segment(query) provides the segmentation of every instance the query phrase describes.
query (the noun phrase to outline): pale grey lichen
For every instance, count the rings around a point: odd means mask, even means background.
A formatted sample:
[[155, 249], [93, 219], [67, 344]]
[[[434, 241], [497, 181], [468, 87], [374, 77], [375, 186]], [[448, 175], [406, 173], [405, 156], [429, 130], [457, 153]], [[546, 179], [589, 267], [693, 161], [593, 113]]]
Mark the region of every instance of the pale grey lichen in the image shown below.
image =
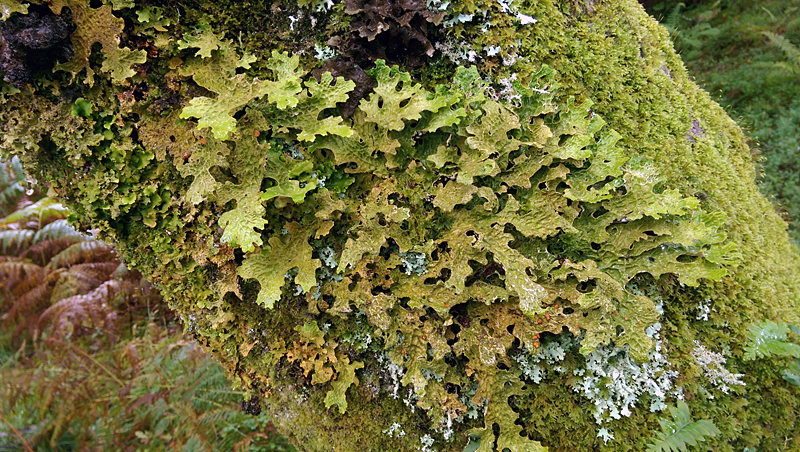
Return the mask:
[[315, 44], [315, 58], [319, 60], [325, 60], [329, 59], [336, 58], [338, 54], [336, 50], [326, 45]]
[[747, 384], [739, 379], [745, 374], [734, 374], [725, 368], [726, 358], [721, 354], [712, 352], [695, 340], [695, 347], [692, 353], [697, 362], [703, 369], [705, 377], [716, 387], [726, 394], [730, 392], [732, 386], [744, 386]]
[[597, 436], [598, 438], [602, 438], [605, 444], [609, 441], [614, 439], [614, 435], [607, 429], [605, 427], [600, 429], [599, 430]]
[[333, 248], [329, 246], [322, 247], [318, 250], [319, 258], [326, 267], [333, 268], [338, 268], [338, 262], [336, 258], [337, 254]]
[[426, 254], [417, 252], [406, 252], [404, 253], [400, 253], [400, 259], [404, 266], [402, 271], [407, 275], [421, 275], [427, 272], [427, 258]]
[[381, 432], [391, 437], [395, 437], [400, 438], [404, 437], [406, 434], [404, 430], [401, 425], [395, 422], [386, 429]]
[[700, 302], [697, 307], [697, 313], [696, 320], [709, 321], [709, 315], [711, 312], [710, 300], [707, 299]]
[[474, 383], [462, 393], [459, 399], [467, 408], [466, 412], [455, 419], [456, 422], [462, 422], [465, 418], [472, 419], [478, 419], [484, 412], [486, 401], [485, 397], [482, 401], [483, 405], [479, 405], [473, 402], [472, 399], [475, 395], [479, 386], [477, 382]]
[[624, 416], [630, 416], [631, 410], [643, 395], [648, 397], [651, 411], [659, 411], [666, 408], [664, 401], [668, 394], [673, 388], [673, 382], [678, 373], [669, 369], [669, 363], [662, 351], [662, 346], [658, 332], [662, 326], [658, 323], [646, 329], [648, 335], [656, 340], [654, 348], [649, 352], [648, 361], [640, 364], [633, 360], [628, 353], [628, 347], [616, 347], [612, 344], [600, 346], [587, 356], [586, 368], [574, 371], [575, 375], [581, 377], [575, 382], [573, 389], [590, 399], [595, 405], [594, 417], [597, 423], [601, 424], [609, 419], [620, 419]]
[[432, 11], [437, 12], [446, 11], [450, 5], [450, 1], [434, 0], [426, 0], [426, 4], [428, 9]]
[[478, 51], [472, 48], [471, 44], [465, 41], [458, 41], [452, 38], [449, 38], [435, 43], [435, 48], [441, 52], [443, 56], [444, 56], [454, 63], [461, 65], [467, 65], [467, 63], [475, 63], [479, 55]]
[[521, 25], [535, 24], [539, 21], [536, 19], [531, 16], [520, 13], [517, 13], [516, 16], [520, 21]]
[[552, 366], [551, 370], [562, 373], [566, 370], [561, 366], [556, 366], [556, 364], [564, 360], [568, 351], [579, 348], [579, 340], [570, 333], [566, 332], [556, 336], [551, 340], [543, 340], [542, 346], [539, 348], [538, 353], [534, 353], [523, 347], [520, 353], [516, 354], [513, 358], [520, 367], [524, 378], [538, 384], [546, 377], [546, 371], [541, 365], [543, 361]]
[[503, 49], [499, 46], [494, 45], [496, 46], [487, 46], [485, 49], [487, 55], [489, 56], [493, 56], [498, 54]]
[[421, 450], [423, 452], [432, 452], [436, 449], [432, 449], [433, 444], [434, 446], [435, 440], [431, 436], [426, 434], [420, 438], [420, 442], [422, 443], [422, 447], [417, 450]]
[[402, 366], [397, 364], [392, 363], [391, 359], [384, 353], [377, 355], [378, 364], [385, 366], [386, 373], [390, 380], [391, 388], [391, 394], [394, 399], [398, 399], [400, 396], [399, 392], [401, 387], [401, 380], [405, 372]]

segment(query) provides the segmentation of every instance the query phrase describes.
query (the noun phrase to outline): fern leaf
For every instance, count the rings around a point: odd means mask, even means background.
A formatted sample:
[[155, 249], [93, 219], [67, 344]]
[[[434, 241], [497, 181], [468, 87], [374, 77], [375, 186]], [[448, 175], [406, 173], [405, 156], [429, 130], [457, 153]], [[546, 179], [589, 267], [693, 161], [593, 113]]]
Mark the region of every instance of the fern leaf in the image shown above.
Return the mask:
[[15, 155], [10, 162], [0, 162], [0, 214], [4, 215], [18, 207], [20, 200], [24, 198], [25, 189], [21, 184], [26, 180], [18, 158]]
[[784, 52], [784, 53], [791, 62], [793, 66], [793, 72], [800, 72], [800, 49], [796, 46], [788, 39], [783, 36], [768, 32], [762, 32], [761, 34], [767, 37], [773, 45], [777, 47]]
[[768, 321], [750, 325], [750, 332], [745, 350], [744, 360], [751, 360], [773, 356], [793, 357], [796, 358], [800, 357], [800, 345], [795, 344], [787, 341], [788, 328], [786, 323], [776, 323], [768, 320]]
[[800, 360], [794, 360], [788, 367], [782, 371], [782, 376], [784, 380], [796, 386], [800, 387]]
[[43, 312], [39, 319], [42, 329], [49, 328], [56, 334], [64, 335], [68, 333], [74, 334], [87, 329], [93, 332], [94, 329], [102, 330], [107, 334], [117, 332], [117, 314], [113, 307], [113, 299], [121, 293], [126, 291], [130, 291], [134, 289], [132, 284], [113, 280], [108, 280], [90, 292], [84, 295], [77, 295], [62, 299]]
[[15, 183], [0, 190], [0, 212], [3, 212], [14, 208], [20, 198], [25, 192], [24, 187], [19, 183]]
[[16, 256], [29, 247], [32, 242], [35, 235], [35, 231], [24, 229], [19, 230], [14, 230], [0, 231], [0, 254], [8, 256]]
[[688, 446], [694, 446], [703, 441], [708, 437], [713, 437], [721, 433], [713, 423], [707, 420], [692, 421], [690, 412], [687, 404], [679, 399], [677, 407], [669, 407], [673, 420], [659, 419], [662, 431], [656, 433], [652, 443], [648, 445], [647, 452], [682, 452], [686, 451]]
[[5, 262], [0, 262], [0, 280], [5, 284], [5, 291], [14, 295], [19, 295], [28, 291], [40, 281], [43, 276], [43, 270], [40, 266], [30, 263], [18, 261], [9, 261]]
[[86, 236], [79, 232], [69, 225], [66, 219], [59, 219], [48, 224], [36, 232], [31, 243], [32, 244], [38, 243], [44, 240], [78, 236]]
[[32, 229], [37, 230], [54, 221], [59, 219], [63, 219], [67, 218], [68, 210], [56, 200], [52, 198], [43, 198], [35, 203], [31, 204], [8, 215], [0, 221], [0, 229]]
[[117, 262], [102, 262], [100, 263], [92, 263], [78, 264], [71, 267], [65, 272], [61, 276], [52, 292], [51, 299], [54, 303], [60, 299], [88, 293], [95, 289], [109, 279], [118, 266]]
[[[72, 245], [54, 256], [48, 265], [48, 269], [55, 269], [63, 267], [68, 267], [77, 264], [95, 262], [107, 262], [115, 260], [115, 253], [112, 247], [100, 241], [90, 239]], [[74, 240], [80, 239], [71, 237]]]
[[[36, 264], [44, 267], [57, 255], [71, 246], [82, 241], [90, 240], [88, 237], [65, 237], [57, 239], [48, 239], [31, 246], [19, 255], [21, 259], [30, 261]], [[50, 268], [57, 268], [65, 265], [55, 266], [51, 265]]]
[[682, 18], [681, 13], [686, 5], [682, 2], [678, 2], [674, 7], [663, 23], [669, 28], [674, 30], [679, 28], [680, 22]]

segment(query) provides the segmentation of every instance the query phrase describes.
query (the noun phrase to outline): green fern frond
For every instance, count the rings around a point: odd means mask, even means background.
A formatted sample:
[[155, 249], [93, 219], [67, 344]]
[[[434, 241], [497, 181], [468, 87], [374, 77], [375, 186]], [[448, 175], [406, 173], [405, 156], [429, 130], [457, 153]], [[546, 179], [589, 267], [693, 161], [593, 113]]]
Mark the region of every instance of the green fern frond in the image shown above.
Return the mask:
[[6, 187], [18, 182], [25, 182], [25, 175], [18, 157], [14, 156], [8, 161], [0, 162], [0, 188]]
[[687, 404], [683, 401], [679, 400], [676, 407], [668, 407], [674, 420], [659, 419], [659, 423], [663, 431], [656, 433], [652, 443], [648, 445], [647, 452], [685, 452], [689, 446], [694, 446], [703, 441], [708, 437], [713, 437], [721, 433], [717, 427], [711, 422], [707, 420], [692, 421], [690, 411]]
[[797, 67], [789, 62], [782, 61], [776, 62], [761, 62], [753, 63], [752, 66], [753, 68], [766, 73], [775, 72], [779, 74], [793, 74], [798, 71]]
[[750, 325], [750, 332], [745, 350], [744, 360], [751, 360], [773, 356], [792, 357], [796, 358], [800, 357], [800, 345], [795, 344], [787, 341], [788, 327], [786, 323], [776, 323], [768, 320]]
[[38, 230], [35, 234], [31, 243], [32, 244], [38, 243], [45, 240], [67, 237], [73, 237], [84, 236], [86, 235], [76, 230], [71, 226], [68, 223], [66, 219], [58, 219]]
[[26, 191], [22, 184], [25, 182], [25, 177], [18, 158], [15, 156], [8, 162], [0, 162], [0, 215], [4, 215], [16, 208]]
[[11, 185], [4, 188], [0, 191], [0, 212], [3, 212], [13, 208], [17, 203], [20, 198], [25, 192], [25, 188], [19, 183], [15, 183]]
[[44, 198], [36, 202], [12, 213], [8, 215], [0, 221], [0, 229], [32, 229], [37, 230], [58, 219], [66, 219], [68, 211], [63, 205], [53, 198]]
[[667, 28], [672, 32], [679, 29], [682, 18], [681, 13], [686, 5], [682, 2], [679, 3], [678, 2], [664, 21], [663, 20], [663, 25]]
[[760, 33], [767, 37], [773, 45], [781, 49], [790, 61], [794, 72], [800, 72], [800, 49], [796, 46], [788, 39], [783, 36], [775, 34], [771, 32], [766, 31]]
[[788, 367], [782, 371], [782, 376], [784, 380], [796, 386], [800, 387], [800, 360], [794, 360]]
[[33, 230], [25, 229], [0, 231], [0, 254], [8, 256], [17, 256], [25, 250], [28, 249], [33, 240], [36, 233]]

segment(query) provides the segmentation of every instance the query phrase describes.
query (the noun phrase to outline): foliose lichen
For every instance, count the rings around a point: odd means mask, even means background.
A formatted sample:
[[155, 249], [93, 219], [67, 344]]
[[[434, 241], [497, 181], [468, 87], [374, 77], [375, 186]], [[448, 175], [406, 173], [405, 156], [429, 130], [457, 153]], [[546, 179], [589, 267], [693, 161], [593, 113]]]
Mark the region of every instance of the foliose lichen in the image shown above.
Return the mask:
[[[794, 416], [800, 407], [778, 370], [763, 360], [726, 362], [748, 382], [735, 393], [744, 400], [761, 400], [762, 391], [784, 391], [764, 402], [735, 404], [724, 391], [715, 399], [697, 397], [706, 382], [692, 354], [695, 339], [741, 356], [748, 326], [761, 315], [796, 322], [800, 295], [797, 259], [779, 219], [752, 184], [753, 170], [739, 129], [689, 81], [665, 36], [634, 2], [474, 2], [370, 1], [255, 4], [222, 1], [167, 8], [146, 1], [95, 3], [73, 0], [48, 3], [55, 15], [69, 8], [77, 29], [70, 37], [75, 56], [18, 89], [3, 85], [0, 148], [20, 155], [36, 178], [47, 180], [70, 205], [76, 221], [116, 241], [128, 263], [150, 275], [201, 342], [219, 357], [239, 384], [264, 395], [263, 409], [304, 450], [459, 450], [479, 442], [479, 450], [614, 450], [643, 445], [667, 399], [685, 397], [696, 416], [712, 419], [722, 432], [712, 445], [724, 451], [742, 445], [768, 448], [797, 432], [792, 419], [772, 420], [776, 407]], [[323, 43], [337, 54], [321, 63], [316, 57]], [[698, 306], [713, 306], [713, 314], [698, 321]], [[476, 54], [457, 47], [467, 41]], [[413, 47], [406, 56], [397, 43]], [[686, 137], [697, 126], [704, 133]]]

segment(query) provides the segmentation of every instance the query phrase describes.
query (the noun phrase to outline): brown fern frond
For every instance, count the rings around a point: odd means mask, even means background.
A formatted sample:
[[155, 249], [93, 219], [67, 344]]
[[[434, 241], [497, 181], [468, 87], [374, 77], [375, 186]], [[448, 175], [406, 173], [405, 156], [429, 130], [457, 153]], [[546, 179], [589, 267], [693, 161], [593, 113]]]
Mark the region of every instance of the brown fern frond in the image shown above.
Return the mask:
[[18, 256], [20, 253], [29, 248], [34, 239], [36, 232], [32, 230], [24, 229], [19, 230], [12, 230], [0, 231], [0, 254], [8, 256]]
[[39, 319], [40, 330], [49, 332], [57, 337], [64, 337], [68, 335], [78, 336], [100, 330], [113, 337], [118, 330], [117, 320], [118, 316], [112, 305], [115, 298], [136, 289], [131, 283], [113, 280], [108, 280], [89, 293], [62, 299], [43, 312]]
[[111, 246], [96, 240], [91, 239], [75, 243], [54, 256], [48, 265], [48, 269], [54, 269], [62, 267], [69, 267], [78, 264], [116, 261], [116, 254], [114, 250]]
[[[46, 268], [37, 270], [37, 266], [23, 262], [0, 263], [0, 269], [7, 267], [8, 273], [15, 272], [17, 278], [24, 277], [4, 294], [0, 292], [0, 300], [5, 311], [2, 324], [6, 327], [14, 327], [16, 338], [13, 342], [18, 343], [25, 338], [36, 337], [39, 330], [39, 318], [42, 313], [61, 300], [91, 293], [109, 279], [119, 266], [118, 262], [109, 262], [78, 264], [68, 268], [60, 268], [48, 272]], [[115, 292], [110, 294], [112, 298], [102, 300], [113, 308], [116, 301]], [[136, 286], [131, 282], [126, 282], [126, 286]], [[105, 292], [94, 294], [99, 297]]]
[[82, 241], [92, 240], [90, 238], [81, 236], [73, 236], [71, 237], [65, 237], [57, 239], [48, 239], [31, 246], [19, 256], [23, 259], [28, 259], [38, 265], [44, 266], [52, 260], [57, 255], [71, 246]]
[[7, 328], [14, 328], [14, 334], [11, 343], [16, 346], [28, 339], [36, 337], [38, 330], [38, 319], [40, 314], [49, 307], [51, 294], [57, 282], [66, 270], [61, 269], [46, 276], [44, 280], [35, 285], [27, 292], [19, 296], [11, 297], [3, 317], [2, 325]]
[[116, 262], [100, 262], [98, 263], [87, 263], [74, 265], [61, 275], [52, 293], [50, 298], [52, 302], [56, 302], [61, 299], [89, 293], [109, 279], [120, 264]]
[[28, 291], [41, 281], [45, 274], [43, 268], [35, 264], [16, 260], [0, 262], [0, 301], [3, 297], [14, 296], [18, 296]]

